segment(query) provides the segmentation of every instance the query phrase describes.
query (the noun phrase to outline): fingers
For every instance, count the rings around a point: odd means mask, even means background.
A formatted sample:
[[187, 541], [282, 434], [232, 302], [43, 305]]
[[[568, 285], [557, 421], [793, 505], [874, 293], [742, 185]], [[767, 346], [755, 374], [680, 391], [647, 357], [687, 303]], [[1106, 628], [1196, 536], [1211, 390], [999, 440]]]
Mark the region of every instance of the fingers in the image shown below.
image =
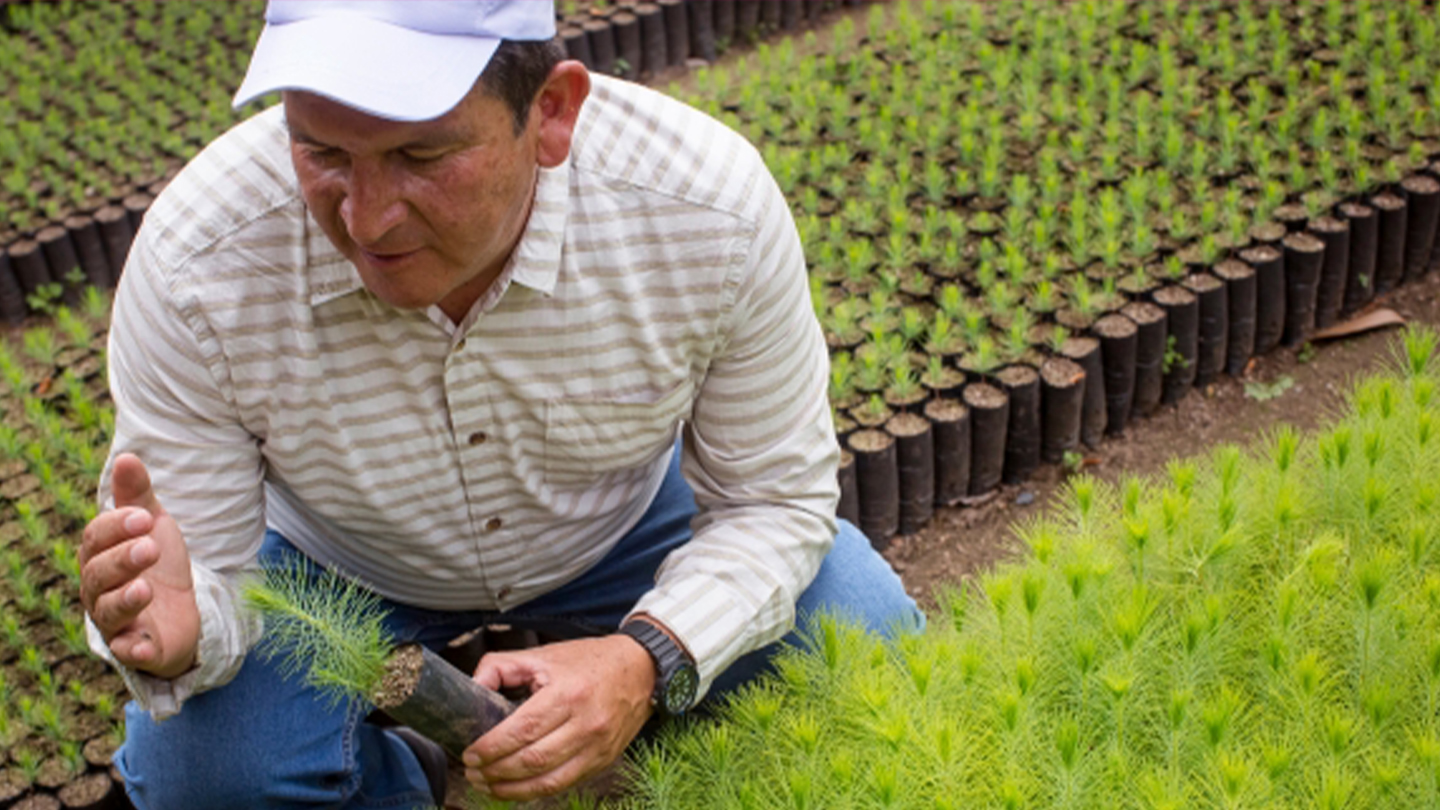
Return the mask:
[[[510, 756], [546, 737], [570, 719], [571, 707], [549, 691], [539, 691], [523, 704], [511, 715], [473, 743], [467, 751], [467, 758], [480, 763], [492, 763]], [[525, 685], [501, 680], [504, 686]]]
[[470, 784], [479, 791], [507, 801], [526, 801], [556, 794], [579, 783], [600, 771], [607, 763], [598, 763], [579, 756], [567, 760], [559, 767], [534, 777], [515, 781], [488, 781], [477, 771], [467, 768], [465, 775]]
[[132, 507], [105, 512], [92, 519], [85, 527], [79, 552], [79, 562], [83, 568], [94, 557], [127, 540], [146, 534], [154, 528], [154, 517], [146, 511]]
[[[587, 738], [583, 724], [569, 712], [566, 705], [542, 706], [540, 698], [532, 698], [516, 714], [494, 729], [465, 754], [466, 778], [474, 786], [500, 799], [529, 799], [552, 794], [568, 787], [603, 767], [608, 761], [599, 761], [593, 748], [597, 734], [603, 736], [607, 730], [597, 729]], [[505, 751], [498, 756], [486, 757], [481, 751]], [[611, 745], [601, 745], [602, 750], [611, 750]]]
[[159, 646], [148, 631], [134, 630], [118, 635], [110, 641], [109, 646], [112, 653], [120, 664], [135, 669], [139, 669], [156, 662], [161, 658], [161, 651]]
[[467, 778], [479, 789], [506, 800], [524, 800], [555, 793], [611, 764], [649, 716], [649, 686], [634, 674], [642, 666], [631, 659], [634, 652], [649, 667], [648, 655], [628, 638], [616, 637], [563, 642], [520, 653], [497, 653], [483, 657], [474, 678], [493, 689], [517, 686], [530, 686], [531, 696], [516, 712], [470, 746], [464, 757]]
[[157, 637], [147, 626], [141, 615], [154, 599], [154, 592], [144, 579], [135, 579], [125, 586], [102, 594], [96, 601], [91, 617], [105, 638], [112, 653], [121, 665], [133, 668], [145, 668], [160, 661], [163, 651]]
[[145, 534], [154, 528], [154, 517], [142, 510], [132, 508], [104, 513], [96, 517], [85, 528], [78, 556], [81, 572], [81, 598], [83, 607], [93, 615], [95, 604], [101, 595], [122, 585], [155, 562], [158, 557], [158, 545]]
[[473, 676], [474, 681], [492, 690], [528, 688], [532, 692], [544, 687], [549, 681], [543, 662], [535, 660], [536, 654], [528, 650], [510, 653], [498, 652], [485, 654], [481, 659]]
[[165, 514], [153, 491], [147, 471], [139, 458], [132, 454], [122, 452], [114, 461], [111, 472], [111, 489], [116, 508], [96, 517], [85, 528], [78, 558], [82, 567], [94, 556], [125, 540], [150, 532], [154, 527], [156, 517]]
[[90, 558], [81, 569], [82, 602], [104, 636], [108, 638], [130, 624], [151, 600], [152, 595], [149, 583], [137, 577], [157, 560], [158, 554], [156, 543], [146, 535], [114, 546]]

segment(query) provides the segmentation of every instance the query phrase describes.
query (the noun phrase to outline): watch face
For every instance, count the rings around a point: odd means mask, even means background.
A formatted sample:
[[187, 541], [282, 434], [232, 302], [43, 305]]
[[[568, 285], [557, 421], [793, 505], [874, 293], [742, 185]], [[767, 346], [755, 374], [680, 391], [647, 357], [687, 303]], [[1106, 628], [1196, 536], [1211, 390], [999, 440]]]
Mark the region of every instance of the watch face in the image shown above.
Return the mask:
[[689, 708], [693, 701], [698, 688], [698, 673], [694, 666], [686, 664], [676, 669], [669, 680], [665, 690], [665, 708], [668, 714], [679, 715]]

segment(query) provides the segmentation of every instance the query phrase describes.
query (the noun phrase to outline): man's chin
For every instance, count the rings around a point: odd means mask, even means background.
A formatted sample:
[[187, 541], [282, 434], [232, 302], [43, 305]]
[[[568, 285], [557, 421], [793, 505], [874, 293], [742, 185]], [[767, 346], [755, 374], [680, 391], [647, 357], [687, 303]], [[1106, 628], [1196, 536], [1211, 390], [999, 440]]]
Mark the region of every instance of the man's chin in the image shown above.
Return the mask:
[[372, 286], [366, 286], [378, 299], [395, 308], [405, 310], [424, 310], [437, 303], [437, 299], [431, 296], [424, 296], [405, 291], [399, 291], [384, 289], [378, 289]]
[[361, 278], [367, 290], [379, 300], [395, 308], [409, 310], [422, 310], [438, 302], [438, 293], [414, 289], [407, 285], [394, 283], [399, 280], [380, 275], [374, 275], [362, 271]]

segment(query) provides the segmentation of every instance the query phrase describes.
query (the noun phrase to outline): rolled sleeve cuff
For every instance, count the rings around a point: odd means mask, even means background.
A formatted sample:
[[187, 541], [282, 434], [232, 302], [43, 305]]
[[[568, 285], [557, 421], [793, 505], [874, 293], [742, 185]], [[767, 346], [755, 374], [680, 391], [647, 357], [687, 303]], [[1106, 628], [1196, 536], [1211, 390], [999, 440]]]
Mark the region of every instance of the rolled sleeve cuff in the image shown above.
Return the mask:
[[201, 623], [196, 666], [174, 679], [159, 678], [120, 664], [109, 649], [97, 627], [86, 616], [87, 636], [91, 650], [114, 667], [126, 685], [137, 705], [158, 722], [174, 716], [191, 696], [228, 683], [238, 671], [254, 638], [258, 636], [258, 623], [237, 611], [232, 591], [223, 578], [207, 568], [192, 563], [192, 573]]

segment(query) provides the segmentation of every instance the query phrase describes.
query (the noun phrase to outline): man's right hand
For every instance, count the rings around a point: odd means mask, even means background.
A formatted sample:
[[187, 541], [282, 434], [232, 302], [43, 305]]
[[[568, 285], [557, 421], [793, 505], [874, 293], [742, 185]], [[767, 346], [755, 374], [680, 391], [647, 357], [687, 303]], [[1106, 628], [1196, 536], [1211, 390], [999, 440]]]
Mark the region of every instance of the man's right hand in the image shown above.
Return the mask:
[[164, 511], [155, 495], [143, 463], [134, 455], [122, 454], [114, 460], [111, 480], [115, 508], [96, 517], [86, 526], [79, 555], [81, 570], [81, 600], [119, 664], [163, 678], [173, 678], [189, 670], [195, 663], [200, 631], [200, 622], [188, 551], [176, 521]]

